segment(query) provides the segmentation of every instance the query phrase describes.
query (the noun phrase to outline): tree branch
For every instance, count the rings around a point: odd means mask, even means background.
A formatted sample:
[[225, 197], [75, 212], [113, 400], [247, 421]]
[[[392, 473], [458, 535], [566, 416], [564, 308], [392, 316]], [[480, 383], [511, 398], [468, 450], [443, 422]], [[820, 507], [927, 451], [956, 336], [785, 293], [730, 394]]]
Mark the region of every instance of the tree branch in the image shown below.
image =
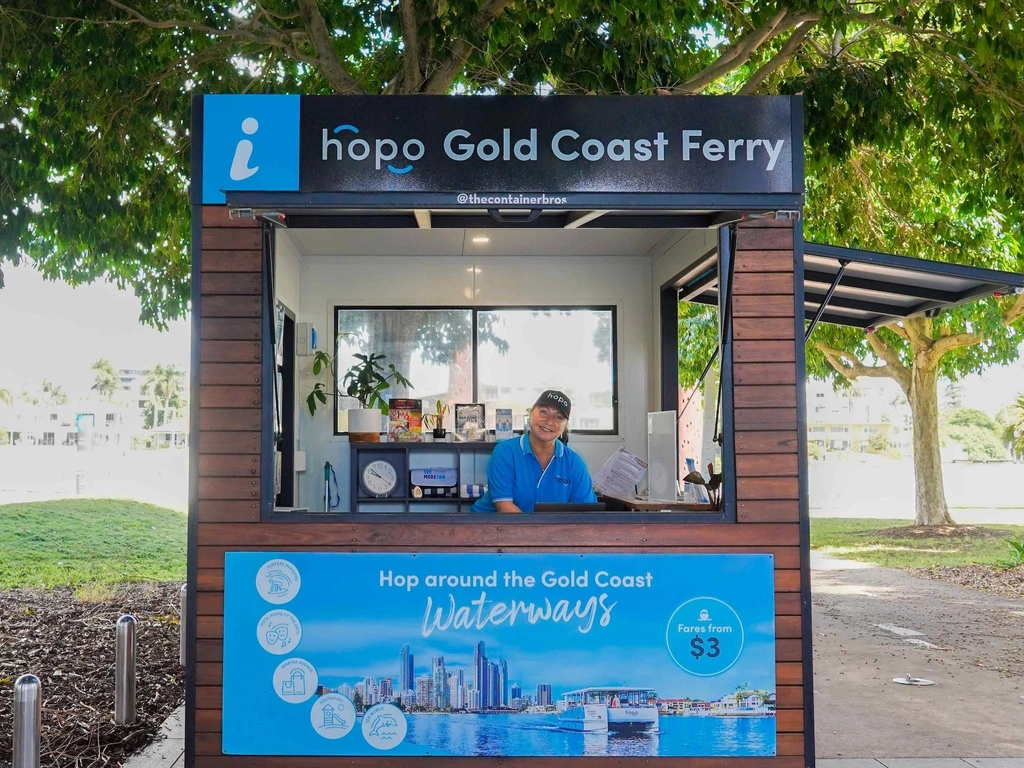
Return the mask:
[[705, 87], [746, 63], [757, 49], [764, 43], [779, 35], [804, 23], [812, 21], [816, 23], [821, 18], [820, 14], [812, 13], [789, 16], [786, 8], [778, 13], [764, 26], [747, 34], [709, 66], [674, 89], [675, 93], [691, 94], [700, 92]]
[[904, 319], [903, 326], [907, 334], [908, 339], [915, 348], [914, 352], [924, 351], [932, 347], [934, 340], [932, 336], [921, 317], [909, 317]]
[[422, 81], [419, 59], [420, 55], [419, 44], [417, 15], [414, 0], [399, 0], [401, 15], [401, 28], [404, 47], [403, 58], [403, 68], [404, 82], [408, 91], [413, 92], [417, 91]]
[[1024, 317], [1024, 292], [1016, 297], [1017, 298], [1013, 305], [1003, 314], [1003, 325], [1007, 326]]
[[936, 361], [947, 352], [957, 348], [969, 346], [979, 343], [985, 339], [981, 334], [973, 333], [962, 333], [943, 337], [935, 341], [931, 349], [931, 353]]
[[844, 376], [848, 380], [852, 381], [862, 376], [867, 377], [894, 378], [888, 366], [869, 366], [864, 364], [852, 353], [830, 347], [819, 341], [814, 344], [838, 373]]
[[900, 359], [898, 351], [876, 333], [867, 334], [867, 341], [873, 352], [881, 359], [886, 362], [885, 368], [889, 370], [889, 376], [899, 383], [906, 393], [910, 390], [911, 378], [911, 372]]
[[316, 64], [321, 73], [337, 94], [365, 94], [364, 90], [341, 64], [334, 49], [330, 33], [317, 5], [317, 0], [298, 0], [300, 11], [311, 42], [317, 54]]
[[[440, 64], [431, 74], [422, 89], [422, 93], [444, 95], [448, 93], [455, 78], [473, 49], [473, 44], [463, 37], [454, 41], [448, 59]], [[482, 33], [502, 13], [512, 0], [485, 0], [472, 23], [473, 30]], [[404, 91], [409, 92], [408, 85]]]
[[806, 36], [817, 23], [817, 20], [805, 22], [798, 27], [788, 39], [782, 49], [766, 63], [760, 67], [739, 91], [739, 95], [748, 95], [754, 93], [763, 81], [793, 56], [803, 42]]

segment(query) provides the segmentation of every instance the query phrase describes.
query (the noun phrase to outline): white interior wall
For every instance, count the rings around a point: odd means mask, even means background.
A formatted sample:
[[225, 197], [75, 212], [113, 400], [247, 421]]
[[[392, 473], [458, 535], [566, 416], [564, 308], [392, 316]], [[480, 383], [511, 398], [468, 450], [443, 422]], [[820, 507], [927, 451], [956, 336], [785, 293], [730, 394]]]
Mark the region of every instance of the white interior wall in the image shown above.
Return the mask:
[[[326, 350], [333, 348], [334, 306], [423, 305], [453, 306], [612, 305], [616, 307], [619, 435], [574, 435], [571, 444], [594, 473], [619, 446], [646, 457], [646, 412], [660, 405], [658, 386], [660, 317], [658, 311], [660, 286], [716, 243], [715, 232], [696, 231], [688, 233], [674, 232], [643, 256], [565, 256], [560, 254], [520, 256], [384, 256], [380, 255], [338, 256], [296, 254], [293, 241], [281, 248], [288, 235], [278, 238], [278, 256], [285, 252], [299, 261], [301, 275], [290, 283], [298, 286], [301, 299], [293, 309], [299, 322], [313, 323]], [[305, 397], [312, 387], [311, 358], [299, 358], [297, 392], [299, 450], [307, 451], [307, 471], [299, 476], [297, 505], [322, 512], [324, 462], [329, 460], [338, 476], [343, 511], [348, 509], [349, 452], [346, 437], [333, 435], [333, 408], [321, 408], [313, 419], [305, 408]]]

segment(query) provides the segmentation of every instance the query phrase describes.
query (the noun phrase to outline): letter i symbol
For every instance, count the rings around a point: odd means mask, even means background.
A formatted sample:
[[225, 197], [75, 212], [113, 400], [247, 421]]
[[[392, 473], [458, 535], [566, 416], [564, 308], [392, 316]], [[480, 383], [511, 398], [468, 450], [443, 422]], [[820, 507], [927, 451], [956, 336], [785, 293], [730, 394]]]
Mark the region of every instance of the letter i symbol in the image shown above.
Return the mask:
[[[248, 139], [242, 139], [237, 144], [230, 170], [230, 178], [235, 181], [239, 181], [249, 178], [259, 171], [259, 166], [252, 168], [247, 167], [253, 153], [253, 143]], [[259, 127], [258, 121], [252, 117], [247, 117], [241, 124], [242, 131], [249, 136], [256, 133]]]

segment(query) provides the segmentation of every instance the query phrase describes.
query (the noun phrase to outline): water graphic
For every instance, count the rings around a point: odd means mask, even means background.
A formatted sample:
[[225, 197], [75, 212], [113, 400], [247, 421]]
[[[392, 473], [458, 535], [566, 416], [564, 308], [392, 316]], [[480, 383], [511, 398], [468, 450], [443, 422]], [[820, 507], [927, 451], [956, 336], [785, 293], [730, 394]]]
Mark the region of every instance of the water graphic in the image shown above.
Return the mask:
[[580, 733], [559, 729], [556, 715], [497, 714], [479, 715], [407, 714], [408, 730], [405, 741], [439, 754], [471, 755], [602, 756], [643, 757], [663, 755], [680, 756], [724, 755], [739, 756], [761, 756], [774, 754], [775, 718], [662, 716], [659, 720], [659, 732], [650, 734]]

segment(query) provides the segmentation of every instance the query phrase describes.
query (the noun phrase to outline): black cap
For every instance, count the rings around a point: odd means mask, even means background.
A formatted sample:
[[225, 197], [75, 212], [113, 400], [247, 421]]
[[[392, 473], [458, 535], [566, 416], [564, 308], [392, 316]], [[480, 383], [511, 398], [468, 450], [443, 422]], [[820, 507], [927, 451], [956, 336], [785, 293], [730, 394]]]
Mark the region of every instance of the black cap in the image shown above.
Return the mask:
[[571, 401], [563, 392], [555, 390], [545, 390], [539, 397], [534, 406], [549, 406], [557, 408], [567, 420], [570, 418], [571, 406]]

